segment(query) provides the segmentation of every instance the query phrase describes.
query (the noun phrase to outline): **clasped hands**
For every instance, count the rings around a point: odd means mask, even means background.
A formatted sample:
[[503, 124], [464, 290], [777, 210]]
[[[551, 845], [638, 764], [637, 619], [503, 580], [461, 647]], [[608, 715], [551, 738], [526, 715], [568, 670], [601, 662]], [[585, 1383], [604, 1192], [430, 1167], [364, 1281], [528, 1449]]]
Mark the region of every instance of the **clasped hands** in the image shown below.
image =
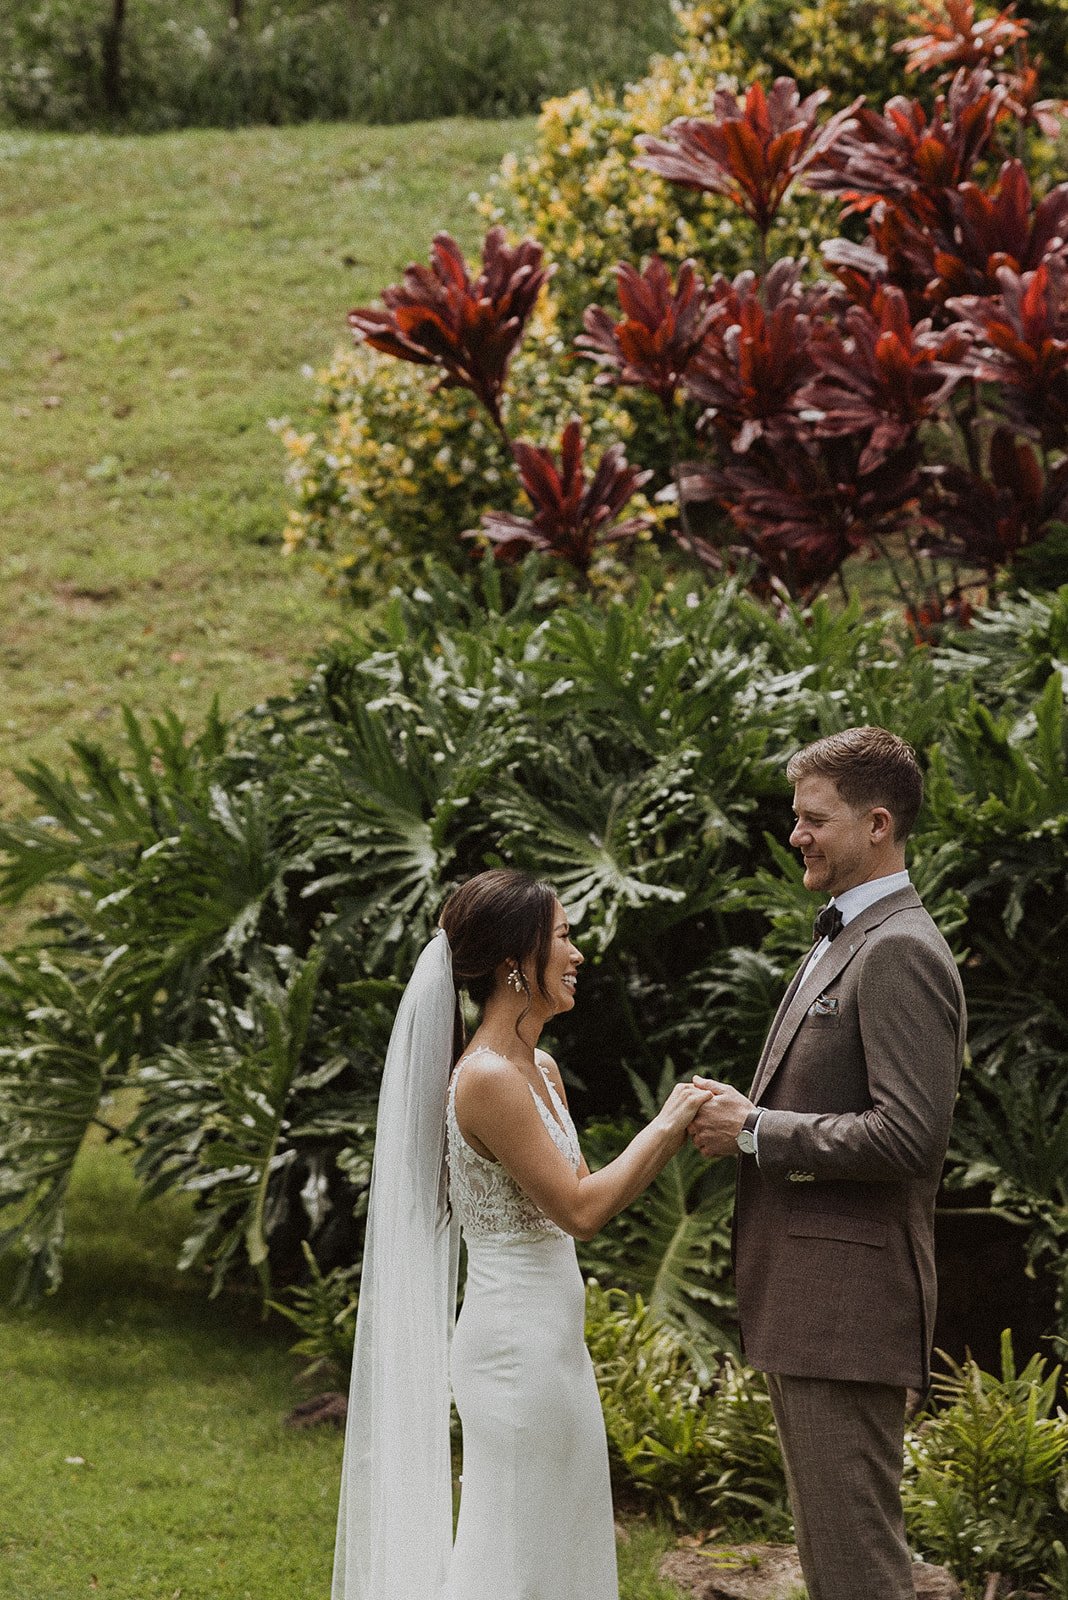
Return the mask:
[[696, 1087], [709, 1091], [709, 1096], [700, 1106], [689, 1126], [688, 1133], [693, 1144], [702, 1155], [709, 1158], [738, 1154], [736, 1140], [748, 1114], [755, 1109], [753, 1102], [730, 1085], [695, 1075], [693, 1081]]

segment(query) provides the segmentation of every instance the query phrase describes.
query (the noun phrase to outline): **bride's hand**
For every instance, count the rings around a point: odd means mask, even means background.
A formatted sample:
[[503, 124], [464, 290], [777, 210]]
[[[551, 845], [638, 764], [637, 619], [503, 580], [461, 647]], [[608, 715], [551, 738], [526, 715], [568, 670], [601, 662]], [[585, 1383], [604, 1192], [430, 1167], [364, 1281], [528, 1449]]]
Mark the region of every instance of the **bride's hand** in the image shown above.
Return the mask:
[[681, 1083], [674, 1087], [657, 1116], [656, 1121], [679, 1140], [680, 1145], [684, 1142], [687, 1129], [700, 1108], [712, 1097], [711, 1091], [698, 1088], [692, 1083]]

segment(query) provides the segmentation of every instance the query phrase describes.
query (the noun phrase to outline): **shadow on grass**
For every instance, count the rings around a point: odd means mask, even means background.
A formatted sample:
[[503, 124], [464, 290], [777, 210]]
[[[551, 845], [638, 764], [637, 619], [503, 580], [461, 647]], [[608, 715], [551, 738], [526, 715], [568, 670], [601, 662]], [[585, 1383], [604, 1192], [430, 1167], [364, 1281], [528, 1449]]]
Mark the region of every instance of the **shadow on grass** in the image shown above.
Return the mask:
[[[229, 1354], [239, 1366], [256, 1346], [277, 1355], [293, 1337], [288, 1325], [274, 1313], [264, 1319], [258, 1290], [232, 1287], [210, 1299], [210, 1275], [203, 1267], [181, 1272], [176, 1268], [182, 1245], [194, 1222], [194, 1208], [186, 1196], [165, 1196], [147, 1201], [119, 1143], [87, 1144], [80, 1155], [73, 1175], [67, 1213], [68, 1242], [60, 1287], [33, 1306], [10, 1307], [10, 1298], [18, 1263], [10, 1258], [0, 1262], [0, 1299], [7, 1319], [60, 1333], [107, 1335], [153, 1334], [164, 1329], [176, 1336], [178, 1354], [187, 1340], [191, 1368], [202, 1369], [203, 1345], [211, 1343], [213, 1367], [227, 1366]], [[78, 1381], [105, 1386], [114, 1379], [105, 1366], [95, 1371], [88, 1357]]]

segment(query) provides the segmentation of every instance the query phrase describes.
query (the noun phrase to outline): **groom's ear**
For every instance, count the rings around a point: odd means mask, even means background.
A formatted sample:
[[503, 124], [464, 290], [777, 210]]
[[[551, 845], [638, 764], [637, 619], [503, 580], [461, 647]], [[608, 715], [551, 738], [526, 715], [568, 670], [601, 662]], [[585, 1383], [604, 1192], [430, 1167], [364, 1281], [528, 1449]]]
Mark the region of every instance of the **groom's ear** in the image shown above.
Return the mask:
[[886, 807], [877, 806], [872, 808], [870, 815], [870, 835], [872, 844], [882, 844], [894, 838], [894, 818]]

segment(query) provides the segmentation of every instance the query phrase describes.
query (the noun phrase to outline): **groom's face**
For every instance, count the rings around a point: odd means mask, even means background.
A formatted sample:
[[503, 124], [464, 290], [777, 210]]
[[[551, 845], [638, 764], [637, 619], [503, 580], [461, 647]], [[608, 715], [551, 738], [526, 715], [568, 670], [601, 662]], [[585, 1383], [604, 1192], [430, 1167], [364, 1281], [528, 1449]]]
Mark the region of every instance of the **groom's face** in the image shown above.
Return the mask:
[[795, 825], [790, 836], [790, 844], [801, 852], [805, 867], [804, 882], [806, 888], [826, 896], [837, 895], [871, 877], [875, 866], [871, 809], [856, 811], [841, 796], [832, 780], [819, 774], [800, 779], [794, 790]]

